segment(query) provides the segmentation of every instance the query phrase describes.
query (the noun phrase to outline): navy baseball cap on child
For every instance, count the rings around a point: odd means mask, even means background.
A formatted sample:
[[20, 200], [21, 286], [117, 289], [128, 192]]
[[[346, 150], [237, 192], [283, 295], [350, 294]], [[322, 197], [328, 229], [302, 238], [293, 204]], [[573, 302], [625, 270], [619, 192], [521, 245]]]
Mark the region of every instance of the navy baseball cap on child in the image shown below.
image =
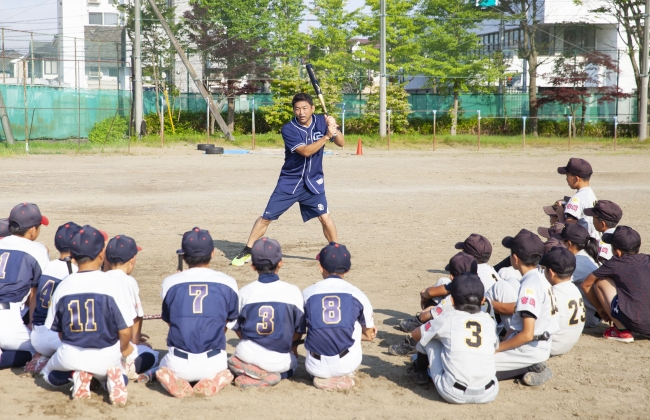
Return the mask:
[[214, 245], [213, 240], [209, 232], [194, 226], [192, 230], [184, 233], [182, 241], [182, 250], [186, 256], [195, 257], [200, 257], [211, 256], [214, 249]]
[[12, 235], [9, 231], [9, 219], [5, 218], [1, 219], [0, 220], [0, 238], [6, 237]]
[[478, 234], [471, 234], [464, 242], [460, 242], [456, 243], [455, 248], [463, 251], [475, 258], [480, 258], [486, 255], [491, 255], [492, 251], [492, 246], [489, 240], [483, 236]]
[[27, 229], [34, 226], [43, 225], [48, 226], [49, 222], [48, 218], [42, 215], [37, 205], [30, 203], [22, 203], [17, 205], [11, 210], [9, 218], [9, 223], [17, 226], [21, 229]]
[[577, 176], [581, 178], [587, 178], [591, 176], [593, 172], [591, 165], [586, 160], [579, 158], [571, 158], [568, 163], [565, 167], [558, 167], [556, 171], [560, 174], [566, 174], [568, 173]]
[[502, 245], [507, 248], [511, 249], [511, 251], [519, 257], [525, 259], [537, 255], [540, 257], [544, 254], [544, 245], [540, 238], [532, 232], [525, 229], [523, 229], [514, 237], [509, 236], [504, 238], [502, 241]]
[[272, 267], [278, 264], [282, 259], [282, 251], [279, 242], [270, 238], [264, 237], [256, 240], [251, 249], [251, 255], [252, 265], [259, 268], [266, 266]]
[[329, 273], [345, 273], [349, 271], [351, 267], [351, 255], [345, 245], [333, 242], [331, 242], [323, 248], [315, 259], [319, 260], [321, 266]]
[[552, 249], [556, 247], [566, 248], [562, 241], [561, 243], [561, 238], [559, 239], [555, 237], [553, 237], [549, 239], [544, 243], [544, 251], [545, 255], [547, 253]]
[[462, 298], [466, 298], [474, 296], [478, 298], [479, 302], [483, 299], [485, 291], [484, 286], [479, 277], [476, 273], [464, 273], [455, 278], [447, 287], [450, 292], [453, 299], [457, 302], [463, 300]]
[[602, 237], [602, 241], [615, 247], [620, 250], [628, 252], [633, 250], [641, 245], [641, 238], [639, 233], [633, 229], [627, 226], [618, 226], [613, 233], [605, 233]]
[[564, 227], [563, 223], [556, 222], [550, 227], [538, 227], [538, 234], [543, 237], [547, 239], [556, 238], [560, 239], [561, 237], [560, 233]]
[[589, 236], [588, 230], [582, 226], [576, 223], [567, 223], [563, 228], [560, 234], [563, 240], [567, 240], [579, 245], [584, 245], [588, 242]]
[[615, 203], [611, 201], [607, 200], [599, 200], [593, 208], [589, 208], [584, 210], [584, 214], [588, 216], [595, 216], [604, 221], [612, 222], [616, 223], [620, 222], [623, 215], [622, 209]]
[[60, 252], [70, 252], [70, 247], [71, 241], [74, 236], [82, 227], [73, 222], [68, 222], [58, 228], [55, 235], [55, 245], [56, 249]]
[[455, 277], [467, 272], [477, 273], [477, 263], [475, 257], [465, 252], [460, 252], [455, 255], [449, 260], [449, 264], [446, 265], [445, 270]]
[[70, 252], [73, 258], [78, 259], [86, 257], [90, 258], [94, 260], [101, 252], [104, 248], [106, 239], [108, 241], [108, 236], [106, 232], [97, 229], [89, 225], [85, 225], [79, 230], [75, 234], [71, 240], [70, 248]]
[[120, 263], [126, 263], [136, 256], [138, 252], [142, 250], [142, 248], [136, 244], [135, 240], [125, 235], [117, 235], [108, 242], [106, 249], [106, 258], [108, 262], [113, 264]]
[[576, 259], [574, 253], [563, 247], [554, 247], [542, 257], [539, 264], [548, 268], [549, 268], [561, 276], [567, 276], [574, 273], [576, 266]]

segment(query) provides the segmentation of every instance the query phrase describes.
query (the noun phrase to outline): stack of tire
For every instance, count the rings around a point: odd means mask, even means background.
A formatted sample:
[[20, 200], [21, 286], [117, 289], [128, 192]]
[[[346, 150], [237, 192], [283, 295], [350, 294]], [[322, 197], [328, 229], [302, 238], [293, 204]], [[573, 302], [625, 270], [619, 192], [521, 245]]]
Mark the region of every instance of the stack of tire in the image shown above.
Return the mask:
[[198, 144], [197, 146], [197, 150], [204, 151], [206, 155], [207, 154], [222, 154], [225, 152], [224, 151], [223, 147], [218, 147], [214, 144]]

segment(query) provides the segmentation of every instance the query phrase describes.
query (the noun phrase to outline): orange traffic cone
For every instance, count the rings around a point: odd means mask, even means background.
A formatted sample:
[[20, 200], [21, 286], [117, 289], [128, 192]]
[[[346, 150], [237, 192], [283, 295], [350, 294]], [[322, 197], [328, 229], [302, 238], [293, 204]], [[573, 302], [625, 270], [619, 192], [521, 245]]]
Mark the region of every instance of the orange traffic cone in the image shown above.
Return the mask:
[[362, 142], [360, 137], [359, 136], [358, 141], [356, 155], [363, 155]]

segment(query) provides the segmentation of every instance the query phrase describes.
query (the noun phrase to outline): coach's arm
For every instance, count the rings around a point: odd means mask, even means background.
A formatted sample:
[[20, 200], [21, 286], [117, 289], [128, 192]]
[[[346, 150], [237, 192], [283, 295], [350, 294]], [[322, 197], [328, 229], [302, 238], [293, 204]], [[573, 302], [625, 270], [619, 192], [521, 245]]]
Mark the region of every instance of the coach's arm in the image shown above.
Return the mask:
[[342, 147], [345, 145], [345, 142], [343, 134], [339, 132], [336, 127], [336, 121], [331, 117], [326, 117], [328, 125], [328, 129], [327, 133], [323, 137], [316, 141], [308, 145], [303, 145], [296, 148], [295, 152], [305, 157], [308, 157], [316, 153], [325, 146], [325, 144], [333, 138], [334, 142], [337, 146]]

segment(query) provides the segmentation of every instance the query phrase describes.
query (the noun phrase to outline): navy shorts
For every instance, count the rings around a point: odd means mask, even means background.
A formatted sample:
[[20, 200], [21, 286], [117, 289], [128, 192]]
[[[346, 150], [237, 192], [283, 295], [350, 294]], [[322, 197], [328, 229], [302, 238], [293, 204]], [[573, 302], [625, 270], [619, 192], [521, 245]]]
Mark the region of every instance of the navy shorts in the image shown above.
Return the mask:
[[304, 223], [311, 219], [328, 213], [328, 206], [325, 194], [314, 194], [305, 188], [302, 189], [293, 194], [289, 194], [281, 190], [276, 187], [270, 198], [262, 217], [268, 220], [276, 220], [290, 208], [294, 204], [298, 202], [300, 206], [300, 210]]
[[623, 313], [619, 307], [618, 302], [618, 294], [613, 299], [611, 305], [611, 312], [612, 318], [614, 318], [623, 324], [625, 328], [630, 329], [630, 326], [633, 325], [628, 317]]

